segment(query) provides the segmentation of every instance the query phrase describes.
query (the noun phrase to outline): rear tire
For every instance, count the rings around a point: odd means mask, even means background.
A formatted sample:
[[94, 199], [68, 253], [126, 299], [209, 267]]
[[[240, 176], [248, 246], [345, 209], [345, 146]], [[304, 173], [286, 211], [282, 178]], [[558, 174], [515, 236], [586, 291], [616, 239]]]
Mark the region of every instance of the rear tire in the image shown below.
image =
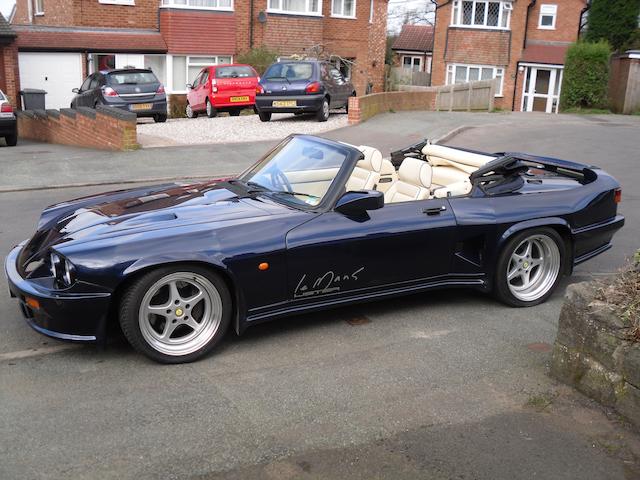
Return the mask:
[[527, 230], [514, 235], [506, 244], [498, 259], [495, 277], [494, 294], [505, 304], [515, 307], [529, 307], [543, 303], [551, 296], [561, 279], [564, 271], [567, 259], [567, 248], [562, 238], [557, 231], [551, 228], [544, 227]]
[[6, 142], [7, 146], [16, 146], [17, 144], [17, 138], [18, 140], [17, 134], [12, 134], [14, 135], [8, 135], [4, 137]]
[[208, 118], [214, 118], [216, 117], [218, 113], [209, 100], [206, 100], [206, 113]]
[[272, 113], [270, 112], [261, 112], [259, 111], [258, 113], [259, 117], [262, 122], [268, 122], [270, 121], [272, 117]]
[[198, 117], [198, 113], [194, 111], [189, 103], [188, 102], [185, 109], [185, 113], [188, 119], [189, 118], [196, 118]]
[[154, 122], [158, 123], [162, 123], [166, 122], [167, 118], [167, 115], [165, 114], [157, 114], [153, 116]]
[[171, 266], [158, 268], [143, 275], [131, 283], [124, 293], [119, 308], [119, 318], [123, 333], [131, 345], [137, 350], [154, 361], [171, 364], [191, 362], [200, 359], [211, 351], [223, 337], [230, 323], [232, 315], [232, 298], [224, 280], [219, 275], [201, 266], [176, 264]]
[[319, 122], [325, 122], [328, 120], [330, 113], [330, 109], [329, 102], [328, 98], [324, 97], [321, 108], [317, 111], [316, 117]]

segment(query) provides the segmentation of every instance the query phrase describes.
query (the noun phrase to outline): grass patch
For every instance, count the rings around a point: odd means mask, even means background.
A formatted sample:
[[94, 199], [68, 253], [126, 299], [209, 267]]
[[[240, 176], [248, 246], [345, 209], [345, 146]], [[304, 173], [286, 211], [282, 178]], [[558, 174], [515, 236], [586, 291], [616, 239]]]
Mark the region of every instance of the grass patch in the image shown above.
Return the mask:
[[532, 395], [527, 401], [525, 405], [536, 410], [540, 412], [545, 410], [547, 408], [553, 403], [553, 399], [550, 395], [546, 394], [540, 394], [536, 395]]
[[628, 330], [628, 336], [632, 341], [640, 342], [640, 250], [638, 250], [634, 256], [633, 265], [620, 272], [612, 281], [602, 285], [598, 290], [595, 298], [606, 303], [624, 323]]
[[595, 108], [570, 108], [566, 109], [562, 109], [562, 113], [573, 114], [593, 115], [598, 114], [612, 114], [611, 110], [607, 109]]

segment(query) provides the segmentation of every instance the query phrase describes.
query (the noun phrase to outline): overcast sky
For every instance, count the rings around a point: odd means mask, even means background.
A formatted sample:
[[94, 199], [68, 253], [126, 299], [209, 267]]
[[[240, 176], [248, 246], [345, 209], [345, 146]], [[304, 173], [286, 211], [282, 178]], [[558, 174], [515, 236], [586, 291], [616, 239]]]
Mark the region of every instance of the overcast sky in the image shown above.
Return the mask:
[[[391, 14], [389, 20], [389, 31], [399, 31], [402, 22], [401, 15], [396, 15], [403, 11], [403, 10], [419, 8], [424, 6], [428, 0], [389, 0], [389, 10]], [[15, 0], [0, 0], [0, 11], [6, 18], [10, 13]]]

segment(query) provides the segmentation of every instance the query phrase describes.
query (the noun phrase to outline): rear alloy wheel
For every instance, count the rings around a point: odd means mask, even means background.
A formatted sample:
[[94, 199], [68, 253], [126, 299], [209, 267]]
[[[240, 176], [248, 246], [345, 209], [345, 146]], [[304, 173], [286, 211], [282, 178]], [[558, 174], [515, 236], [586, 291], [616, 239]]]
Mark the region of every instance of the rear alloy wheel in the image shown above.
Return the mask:
[[325, 122], [329, 119], [330, 111], [329, 100], [325, 97], [323, 100], [322, 105], [320, 109], [317, 113], [317, 120], [320, 122]]
[[157, 114], [153, 116], [154, 122], [158, 123], [162, 123], [166, 122], [167, 118], [167, 115], [165, 114]]
[[521, 307], [533, 306], [544, 302], [551, 296], [561, 278], [564, 267], [566, 249], [564, 242], [558, 233], [550, 228], [541, 228], [523, 232], [514, 236], [508, 243], [500, 256], [497, 266], [496, 281], [496, 295], [505, 303], [512, 306]]
[[194, 111], [189, 103], [187, 103], [185, 110], [185, 111], [187, 118], [197, 118], [198, 114], [198, 113]]
[[229, 113], [230, 116], [234, 116], [235, 117], [240, 116], [241, 110], [239, 109], [234, 109], [236, 110], [231, 110]]
[[258, 112], [259, 117], [262, 122], [268, 122], [270, 121], [272, 117], [272, 113], [270, 112]]
[[153, 360], [163, 363], [178, 363], [189, 362], [199, 359], [211, 351], [224, 335], [230, 322], [232, 311], [230, 292], [220, 276], [200, 266], [171, 266], [152, 271], [139, 278], [125, 291], [120, 306], [120, 324], [127, 339], [134, 348]]
[[206, 102], [206, 113], [208, 118], [212, 118], [216, 117], [218, 113], [216, 109], [212, 105], [210, 101], [208, 99]]
[[7, 146], [16, 146], [17, 144], [17, 138], [18, 140], [17, 134], [12, 134], [14, 135], [8, 135], [4, 137], [6, 142]]

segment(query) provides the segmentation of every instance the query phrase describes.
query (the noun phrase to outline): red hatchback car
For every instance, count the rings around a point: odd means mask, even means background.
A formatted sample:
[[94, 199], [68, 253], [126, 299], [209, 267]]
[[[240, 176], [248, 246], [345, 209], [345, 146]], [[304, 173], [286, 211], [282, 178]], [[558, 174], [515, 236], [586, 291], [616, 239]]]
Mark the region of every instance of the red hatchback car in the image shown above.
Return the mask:
[[256, 91], [259, 79], [257, 72], [249, 65], [234, 64], [230, 65], [221, 65], [204, 67], [195, 78], [192, 84], [188, 84], [189, 91], [187, 95], [186, 116], [193, 119], [200, 113], [206, 113], [208, 117], [213, 118], [220, 112], [229, 112], [231, 116], [238, 116], [243, 108], [254, 107]]

